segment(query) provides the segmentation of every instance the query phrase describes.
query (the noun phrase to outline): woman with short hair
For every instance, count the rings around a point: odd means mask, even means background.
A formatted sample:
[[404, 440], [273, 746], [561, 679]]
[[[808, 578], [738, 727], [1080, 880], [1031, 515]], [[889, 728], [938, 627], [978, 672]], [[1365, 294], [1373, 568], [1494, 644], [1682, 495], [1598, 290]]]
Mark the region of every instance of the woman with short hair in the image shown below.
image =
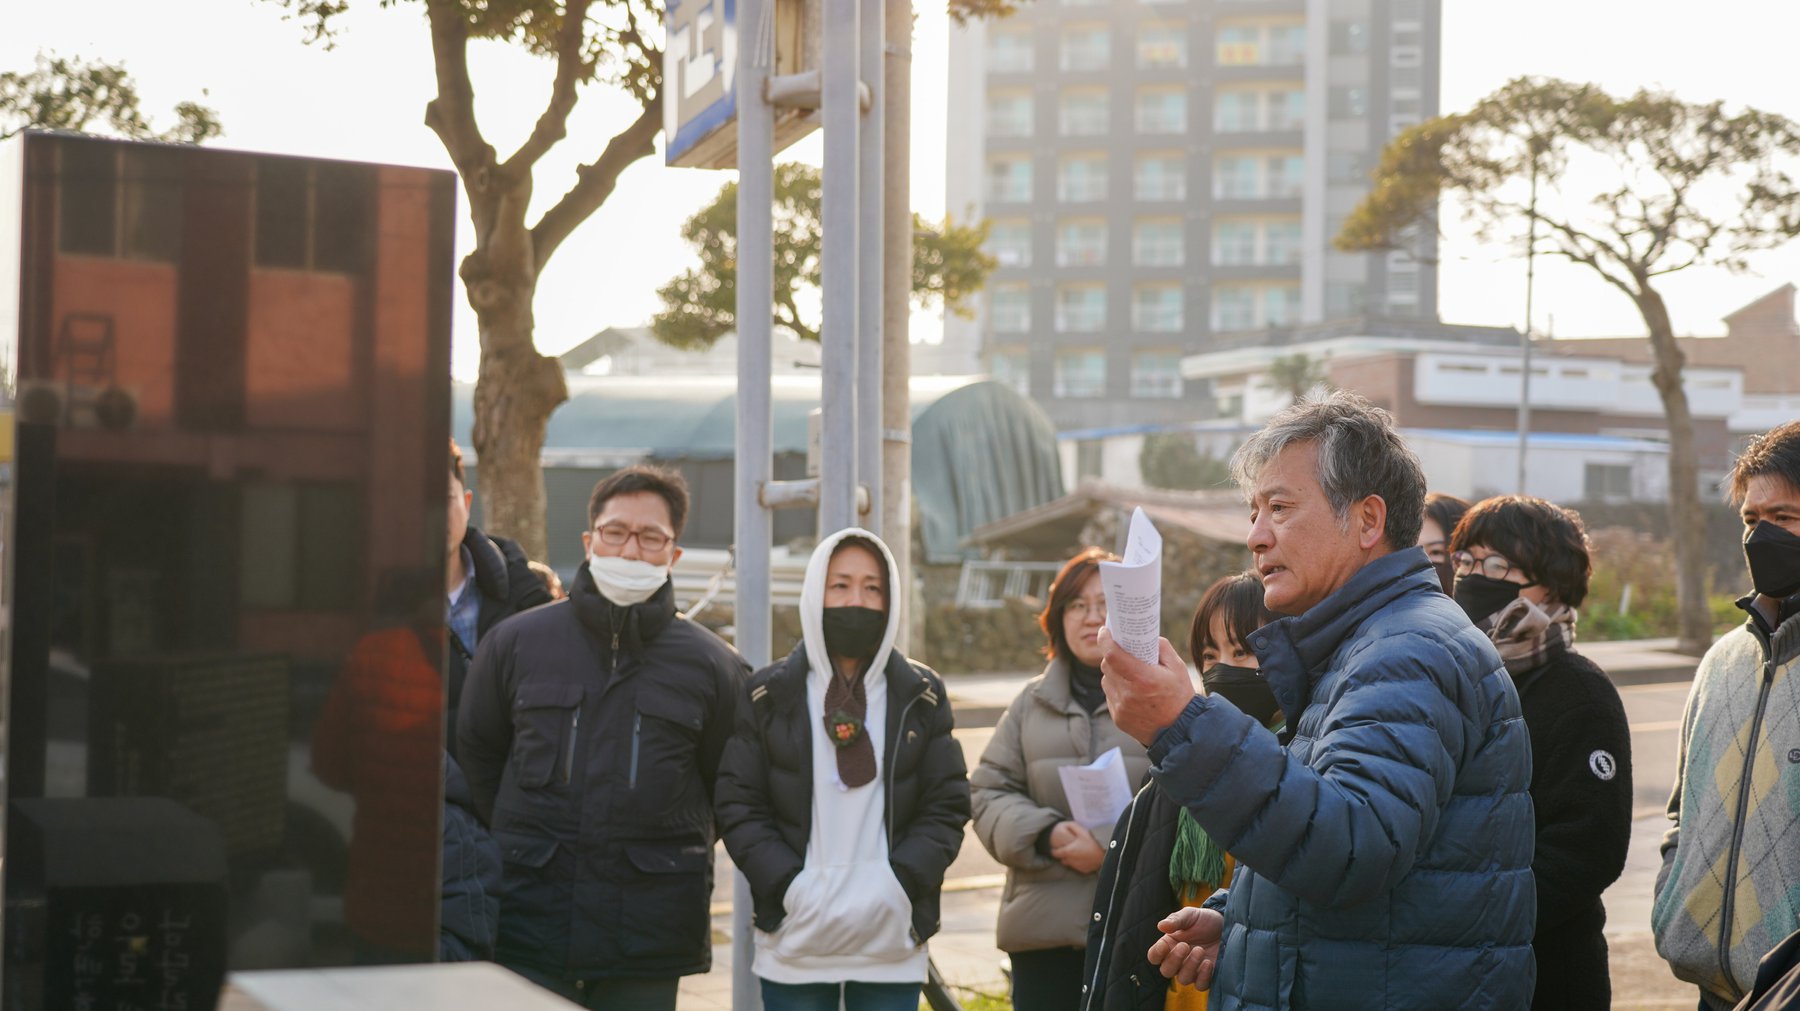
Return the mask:
[[1127, 783], [1138, 784], [1150, 765], [1145, 749], [1113, 724], [1101, 686], [1099, 632], [1106, 620], [1106, 605], [1098, 564], [1117, 557], [1092, 546], [1079, 552], [1060, 569], [1039, 619], [1049, 660], [1042, 674], [1025, 685], [1000, 720], [971, 778], [975, 833], [992, 856], [1008, 868], [996, 929], [997, 946], [1011, 957], [1013, 1006], [1024, 1011], [1072, 1011], [1079, 1006], [1084, 953], [1097, 879], [1111, 836], [1113, 822], [1087, 826], [1075, 821], [1058, 772], [1063, 766], [1086, 765], [1115, 747], [1121, 751]]
[[1602, 670], [1574, 649], [1577, 608], [1585, 599], [1591, 567], [1588, 538], [1578, 514], [1539, 498], [1507, 496], [1477, 503], [1462, 519], [1451, 536], [1455, 600], [1495, 645], [1515, 683], [1530, 737], [1536, 838], [1533, 864], [1537, 893], [1537, 919], [1533, 946], [1538, 968], [1533, 1010], [1606, 1008], [1611, 999], [1601, 894], [1622, 872], [1630, 833], [1632, 798], [1629, 727], [1618, 692]]

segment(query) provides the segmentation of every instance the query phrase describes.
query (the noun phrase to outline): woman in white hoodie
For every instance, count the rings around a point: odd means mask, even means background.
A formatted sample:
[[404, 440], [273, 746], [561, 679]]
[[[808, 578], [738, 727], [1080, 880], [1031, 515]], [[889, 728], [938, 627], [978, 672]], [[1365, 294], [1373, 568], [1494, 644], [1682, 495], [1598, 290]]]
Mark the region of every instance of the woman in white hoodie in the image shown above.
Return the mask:
[[915, 1011], [927, 971], [926, 940], [938, 930], [942, 878], [960, 846], [971, 808], [965, 766], [942, 680], [892, 648], [900, 615], [892, 602], [897, 570], [885, 545], [869, 532], [851, 528], [826, 537], [809, 560], [799, 607], [804, 640], [792, 654], [751, 676], [739, 705], [737, 731], [725, 750], [715, 794], [720, 831], [733, 860], [751, 884], [757, 933], [754, 965], [767, 1011], [855, 1011]]

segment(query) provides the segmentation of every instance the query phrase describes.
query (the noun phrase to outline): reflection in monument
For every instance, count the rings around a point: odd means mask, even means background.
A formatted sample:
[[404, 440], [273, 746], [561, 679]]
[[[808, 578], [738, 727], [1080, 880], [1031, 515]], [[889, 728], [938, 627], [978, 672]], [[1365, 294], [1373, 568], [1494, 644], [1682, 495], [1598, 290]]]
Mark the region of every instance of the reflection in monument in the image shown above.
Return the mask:
[[[417, 693], [438, 691], [442, 636], [412, 634], [415, 614], [441, 613], [454, 177], [438, 172], [26, 133], [0, 148], [0, 342], [0, 357], [16, 377], [17, 431], [0, 442], [11, 484], [0, 484], [0, 557], [11, 566], [4, 1007], [211, 1007], [223, 970], [348, 963], [365, 951], [429, 961], [435, 946], [441, 701], [420, 708]], [[424, 827], [385, 834], [376, 936], [353, 938], [344, 912], [372, 899], [344, 893], [354, 831], [368, 831], [356, 769], [315, 763], [311, 742], [334, 683], [348, 667], [369, 678], [372, 647], [392, 633], [408, 637], [406, 688], [420, 717], [381, 748], [390, 783], [424, 784]], [[345, 704], [380, 705], [380, 691]]]

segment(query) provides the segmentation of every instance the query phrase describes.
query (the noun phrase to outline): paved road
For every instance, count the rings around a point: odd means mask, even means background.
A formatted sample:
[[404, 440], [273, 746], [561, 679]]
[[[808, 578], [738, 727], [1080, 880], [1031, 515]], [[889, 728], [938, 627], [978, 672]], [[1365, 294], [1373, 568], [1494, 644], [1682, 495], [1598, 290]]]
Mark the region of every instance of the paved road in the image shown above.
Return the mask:
[[[1632, 730], [1635, 819], [1626, 872], [1604, 897], [1608, 908], [1615, 1009], [1689, 1009], [1695, 1005], [1694, 989], [1675, 980], [1654, 952], [1649, 933], [1650, 899], [1659, 862], [1658, 843], [1666, 823], [1664, 811], [1674, 776], [1679, 723], [1689, 684], [1682, 682], [1625, 686], [1621, 691]], [[993, 947], [993, 926], [997, 912], [1003, 869], [986, 853], [971, 833], [951, 869], [944, 899], [943, 931], [932, 943], [933, 958], [951, 983], [989, 992], [1004, 992], [999, 966], [1003, 955]], [[729, 929], [729, 863], [721, 861], [720, 905], [715, 906], [715, 971], [684, 981], [680, 1006], [685, 1011], [730, 1008]], [[958, 730], [957, 735], [972, 766], [991, 736], [991, 727]]]

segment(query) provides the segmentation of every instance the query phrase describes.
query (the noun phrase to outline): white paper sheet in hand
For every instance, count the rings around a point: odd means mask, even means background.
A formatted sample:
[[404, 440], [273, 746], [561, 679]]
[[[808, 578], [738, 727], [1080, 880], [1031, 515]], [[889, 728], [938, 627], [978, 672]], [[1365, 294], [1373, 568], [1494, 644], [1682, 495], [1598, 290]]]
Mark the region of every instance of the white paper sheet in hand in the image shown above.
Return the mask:
[[1132, 796], [1119, 747], [1113, 747], [1087, 766], [1062, 766], [1058, 771], [1070, 806], [1071, 818], [1091, 830], [1113, 827]]
[[1107, 626], [1116, 642], [1140, 661], [1153, 664], [1158, 660], [1160, 627], [1160, 566], [1163, 540], [1140, 507], [1132, 513], [1123, 560], [1119, 562], [1100, 562], [1099, 568], [1108, 611]]

